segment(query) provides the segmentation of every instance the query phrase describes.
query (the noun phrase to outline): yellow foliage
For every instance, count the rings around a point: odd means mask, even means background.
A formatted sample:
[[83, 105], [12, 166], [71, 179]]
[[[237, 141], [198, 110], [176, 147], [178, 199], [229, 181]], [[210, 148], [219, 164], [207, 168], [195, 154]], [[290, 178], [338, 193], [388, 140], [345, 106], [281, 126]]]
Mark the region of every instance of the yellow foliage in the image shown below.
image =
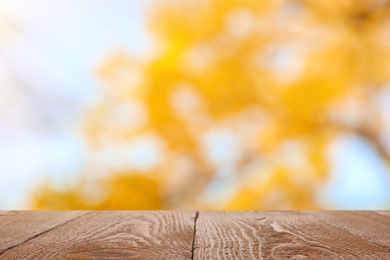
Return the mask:
[[[330, 169], [326, 154], [329, 145], [335, 138], [347, 134], [355, 134], [368, 139], [376, 148], [380, 147], [379, 129], [374, 127], [376, 118], [371, 118], [363, 113], [354, 118], [343, 106], [352, 100], [361, 109], [374, 108], [374, 95], [388, 86], [389, 76], [389, 35], [384, 24], [388, 16], [389, 6], [386, 1], [272, 0], [236, 0], [176, 1], [159, 1], [150, 14], [151, 27], [155, 35], [158, 52], [153, 59], [144, 61], [124, 51], [120, 51], [108, 58], [97, 72], [103, 83], [100, 99], [86, 112], [84, 129], [86, 139], [93, 151], [102, 151], [108, 146], [118, 149], [148, 135], [156, 138], [162, 145], [158, 163], [151, 166], [153, 171], [140, 174], [130, 168], [128, 175], [108, 175], [108, 181], [101, 186], [110, 190], [105, 198], [93, 205], [84, 202], [81, 193], [89, 182], [60, 193], [46, 187], [35, 199], [34, 209], [74, 209], [78, 208], [115, 209], [204, 208], [223, 209], [316, 209], [321, 207], [316, 200], [317, 192], [327, 179]], [[227, 194], [222, 201], [214, 197], [216, 191], [209, 187], [214, 183], [226, 186]], [[218, 175], [225, 170], [234, 181], [230, 183]]]
[[119, 210], [137, 209], [141, 210], [154, 209], [156, 210], [164, 208], [160, 185], [158, 181], [142, 174], [116, 174], [109, 179], [101, 181], [99, 184], [82, 181], [75, 187], [65, 191], [57, 191], [49, 186], [45, 185], [35, 194], [33, 208], [41, 210], [51, 210], [49, 209], [66, 210], [70, 209], [79, 210], [98, 210], [96, 209]]

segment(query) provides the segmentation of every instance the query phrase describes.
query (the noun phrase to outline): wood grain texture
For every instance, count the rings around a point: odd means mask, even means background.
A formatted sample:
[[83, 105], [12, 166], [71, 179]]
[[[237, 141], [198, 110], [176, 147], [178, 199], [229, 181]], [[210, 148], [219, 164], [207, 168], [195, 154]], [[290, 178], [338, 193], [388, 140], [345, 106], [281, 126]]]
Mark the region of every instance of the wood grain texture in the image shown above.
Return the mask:
[[87, 213], [87, 211], [37, 211], [0, 211], [0, 253], [18, 245], [40, 234], [58, 226]]
[[194, 248], [194, 259], [390, 259], [390, 212], [381, 211], [375, 212], [369, 211], [245, 211], [201, 211], [197, 220]]
[[37, 237], [0, 255], [0, 259], [192, 259], [192, 245], [194, 230], [195, 211], [99, 211], [88, 214]]

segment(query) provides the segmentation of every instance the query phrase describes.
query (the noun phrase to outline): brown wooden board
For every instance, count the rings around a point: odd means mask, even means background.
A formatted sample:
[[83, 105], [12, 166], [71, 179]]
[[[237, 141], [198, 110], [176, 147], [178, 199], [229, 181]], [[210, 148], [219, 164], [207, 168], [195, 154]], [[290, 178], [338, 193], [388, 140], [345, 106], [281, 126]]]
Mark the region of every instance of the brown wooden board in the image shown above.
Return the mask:
[[390, 211], [202, 211], [198, 212], [192, 211], [25, 211], [0, 211], [0, 245], [3, 249], [0, 253], [0, 259], [366, 259], [390, 259]]
[[194, 248], [194, 259], [390, 259], [390, 217], [388, 212], [356, 211], [205, 211], [201, 211], [197, 220]]
[[195, 211], [98, 211], [86, 215], [41, 235], [0, 255], [0, 259], [191, 259], [194, 228]]
[[87, 213], [87, 211], [0, 211], [0, 254], [4, 251], [23, 243], [45, 232]]

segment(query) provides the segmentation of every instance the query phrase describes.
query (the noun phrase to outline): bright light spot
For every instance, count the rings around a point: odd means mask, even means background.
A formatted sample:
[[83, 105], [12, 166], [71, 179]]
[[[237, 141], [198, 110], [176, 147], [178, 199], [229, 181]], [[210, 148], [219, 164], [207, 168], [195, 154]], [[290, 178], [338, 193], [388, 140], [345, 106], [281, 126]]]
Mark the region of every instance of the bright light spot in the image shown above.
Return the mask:
[[260, 50], [256, 56], [257, 62], [260, 68], [268, 70], [274, 74], [275, 79], [282, 82], [291, 81], [296, 79], [300, 76], [303, 71], [304, 65], [305, 63], [303, 50], [302, 52], [299, 47], [292, 43], [288, 43], [283, 45], [275, 46], [271, 46], [264, 50]]
[[197, 45], [187, 51], [184, 55], [183, 64], [185, 68], [189, 68], [191, 72], [198, 74], [201, 74], [207, 71], [207, 69], [211, 67], [214, 60], [214, 52], [209, 46], [205, 45]]
[[131, 100], [133, 101], [121, 104], [113, 110], [110, 118], [111, 124], [119, 128], [124, 126], [127, 128], [136, 128], [141, 126], [145, 124], [147, 120], [147, 114], [145, 105], [141, 101], [137, 100]]
[[237, 137], [233, 132], [225, 128], [221, 128], [212, 130], [203, 135], [201, 140], [206, 157], [210, 162], [218, 166], [227, 165], [233, 165], [239, 159], [240, 149], [240, 145], [239, 141]]
[[[350, 126], [358, 126], [360, 123], [365, 113], [365, 107], [361, 100], [359, 100], [359, 97], [348, 97], [347, 99], [343, 100], [340, 104], [336, 104], [332, 106], [330, 111], [330, 115], [334, 120], [342, 122]], [[339, 112], [342, 111], [342, 113]]]
[[231, 35], [236, 38], [243, 38], [247, 37], [253, 33], [255, 31], [257, 22], [257, 18], [256, 16], [251, 10], [247, 9], [238, 9], [240, 10], [235, 10], [227, 14], [226, 21], [226, 26], [229, 33]]
[[129, 89], [136, 90], [143, 81], [144, 80], [144, 76], [140, 68], [137, 69], [132, 67], [124, 66], [122, 66], [124, 67], [116, 68], [114, 77], [113, 77], [117, 84], [121, 86], [127, 90]]
[[202, 102], [201, 98], [195, 91], [193, 87], [185, 85], [186, 84], [179, 84], [173, 92], [170, 97], [170, 102], [173, 109], [175, 113], [184, 118], [192, 114], [197, 111], [200, 107]]
[[137, 170], [146, 171], [151, 169], [157, 166], [161, 159], [163, 146], [161, 140], [154, 136], [145, 136], [135, 139], [129, 143], [128, 147], [124, 151], [124, 156], [125, 162], [129, 167]]
[[289, 168], [297, 170], [304, 170], [306, 165], [308, 165], [307, 156], [308, 151], [307, 150], [305, 146], [301, 143], [292, 141], [287, 141], [281, 146], [279, 151], [278, 152], [278, 156], [276, 156], [278, 159], [278, 163], [281, 163]]
[[356, 137], [350, 137], [335, 141], [330, 150], [330, 157], [333, 167], [332, 175], [328, 184], [322, 192], [322, 198], [323, 202], [333, 208], [337, 207], [341, 209], [379, 209], [388, 207], [390, 195], [390, 180], [386, 166], [368, 143], [363, 140]]

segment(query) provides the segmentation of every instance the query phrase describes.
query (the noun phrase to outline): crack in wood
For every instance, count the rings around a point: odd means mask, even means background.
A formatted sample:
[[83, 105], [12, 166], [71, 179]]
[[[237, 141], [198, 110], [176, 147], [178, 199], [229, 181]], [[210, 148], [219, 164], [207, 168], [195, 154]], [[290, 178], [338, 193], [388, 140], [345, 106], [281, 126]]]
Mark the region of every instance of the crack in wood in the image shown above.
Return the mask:
[[0, 252], [0, 256], [4, 254], [6, 252], [14, 248], [24, 244], [30, 241], [55, 229], [68, 223], [76, 220], [80, 218], [90, 214], [94, 212], [93, 210], [82, 215], [76, 217], [58, 225], [48, 229], [33, 236], [14, 245], [8, 247], [1, 251]]
[[192, 244], [192, 248], [191, 253], [192, 251], [191, 258], [193, 260], [194, 258], [194, 250], [196, 235], [196, 228], [197, 220], [199, 216], [199, 211], [196, 211], [196, 214], [194, 220], [194, 231]]

